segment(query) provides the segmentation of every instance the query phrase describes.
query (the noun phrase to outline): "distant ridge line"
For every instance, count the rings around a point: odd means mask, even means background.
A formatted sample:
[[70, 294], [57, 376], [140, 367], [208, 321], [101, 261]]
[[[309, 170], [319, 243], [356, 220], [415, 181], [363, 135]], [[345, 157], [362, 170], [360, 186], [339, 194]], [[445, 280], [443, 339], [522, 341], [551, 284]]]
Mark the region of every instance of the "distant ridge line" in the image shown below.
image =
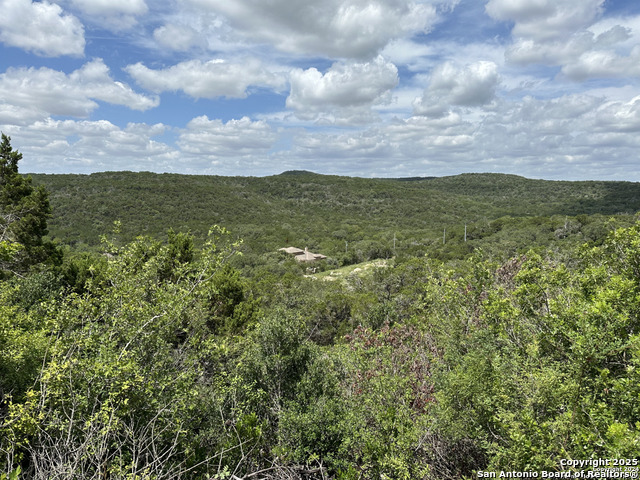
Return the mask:
[[75, 177], [80, 178], [96, 178], [108, 176], [145, 176], [199, 178], [244, 179], [264, 179], [282, 177], [289, 177], [306, 176], [330, 179], [357, 179], [375, 181], [415, 182], [436, 180], [444, 182], [474, 178], [479, 179], [492, 180], [517, 179], [521, 181], [536, 182], [546, 182], [576, 184], [591, 184], [596, 183], [604, 185], [623, 184], [633, 184], [640, 185], [640, 181], [608, 179], [583, 179], [579, 180], [561, 179], [532, 178], [510, 173], [488, 172], [468, 172], [451, 175], [433, 176], [387, 177], [364, 177], [348, 175], [319, 173], [306, 170], [287, 170], [278, 174], [262, 175], [223, 175], [212, 173], [202, 174], [171, 172], [135, 171], [125, 170], [106, 170], [97, 172], [85, 173], [55, 173], [27, 172], [23, 175], [29, 175], [35, 178]]

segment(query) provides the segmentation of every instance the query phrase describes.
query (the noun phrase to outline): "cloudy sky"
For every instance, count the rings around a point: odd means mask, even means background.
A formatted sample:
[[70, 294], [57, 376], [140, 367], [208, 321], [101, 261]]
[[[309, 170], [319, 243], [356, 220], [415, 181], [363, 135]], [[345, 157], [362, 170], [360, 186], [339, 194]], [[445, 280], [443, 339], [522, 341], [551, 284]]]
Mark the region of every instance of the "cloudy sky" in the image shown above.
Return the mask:
[[437, 176], [471, 172], [500, 172], [547, 179], [615, 179], [640, 181], [640, 2], [633, 0], [0, 0], [0, 130], [12, 137], [12, 145], [23, 153], [22, 172], [71, 173], [123, 170], [229, 175], [271, 175], [295, 168], [321, 173], [370, 177]]

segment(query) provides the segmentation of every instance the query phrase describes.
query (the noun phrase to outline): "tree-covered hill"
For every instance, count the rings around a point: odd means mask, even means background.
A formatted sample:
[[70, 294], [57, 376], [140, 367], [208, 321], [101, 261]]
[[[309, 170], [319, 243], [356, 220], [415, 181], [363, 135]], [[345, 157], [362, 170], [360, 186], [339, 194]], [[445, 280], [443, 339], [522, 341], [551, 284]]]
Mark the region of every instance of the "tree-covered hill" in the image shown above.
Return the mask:
[[[108, 172], [89, 175], [33, 175], [34, 183], [46, 186], [54, 215], [49, 224], [51, 236], [63, 243], [82, 248], [98, 244], [101, 235], [109, 231], [114, 221], [121, 220], [123, 238], [128, 240], [142, 233], [162, 239], [168, 229], [192, 232], [196, 239], [203, 239], [211, 224], [223, 225], [245, 242], [245, 251], [259, 255], [289, 244], [321, 251], [346, 263], [394, 254], [397, 250], [415, 255], [427, 253], [445, 258], [462, 256], [477, 247], [496, 248], [496, 239], [503, 236], [507, 244], [496, 249], [511, 254], [536, 242], [544, 245], [571, 235], [578, 241], [593, 239], [602, 233], [604, 219], [617, 214], [631, 215], [640, 210], [640, 184], [628, 182], [580, 182], [533, 180], [512, 175], [492, 174], [466, 174], [443, 178], [369, 179], [321, 175], [303, 171], [290, 171], [270, 177], [232, 177], [122, 172]], [[465, 224], [468, 243], [463, 245]]]

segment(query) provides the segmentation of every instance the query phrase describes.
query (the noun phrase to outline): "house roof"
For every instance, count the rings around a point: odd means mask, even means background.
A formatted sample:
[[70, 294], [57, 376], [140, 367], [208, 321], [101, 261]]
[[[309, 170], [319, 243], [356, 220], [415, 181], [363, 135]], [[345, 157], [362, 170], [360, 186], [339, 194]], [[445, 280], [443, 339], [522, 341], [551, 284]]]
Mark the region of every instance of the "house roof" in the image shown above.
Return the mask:
[[280, 248], [279, 251], [283, 251], [288, 254], [297, 255], [304, 254], [305, 252], [304, 250], [294, 247], [288, 247], [284, 248]]
[[298, 255], [295, 256], [295, 259], [300, 262], [305, 262], [314, 261], [318, 259], [316, 255], [310, 252], [306, 251], [305, 250], [302, 254]]
[[316, 254], [309, 252], [307, 248], [304, 250], [294, 247], [288, 247], [284, 248], [280, 248], [279, 251], [282, 251], [288, 254], [294, 255], [295, 259], [300, 262], [309, 262], [317, 260], [326, 259], [327, 257], [321, 254]]

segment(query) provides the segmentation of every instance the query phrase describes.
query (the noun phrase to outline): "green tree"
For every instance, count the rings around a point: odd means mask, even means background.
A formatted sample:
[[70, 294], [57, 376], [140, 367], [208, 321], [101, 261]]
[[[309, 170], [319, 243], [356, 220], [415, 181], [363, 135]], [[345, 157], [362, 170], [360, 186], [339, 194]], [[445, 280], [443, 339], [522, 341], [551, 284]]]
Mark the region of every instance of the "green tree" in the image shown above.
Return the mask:
[[30, 176], [25, 177], [18, 173], [18, 163], [22, 158], [22, 154], [12, 149], [9, 137], [2, 133], [0, 147], [0, 270], [6, 272], [23, 273], [32, 265], [49, 260], [58, 261], [60, 256], [51, 242], [44, 241], [43, 237], [47, 234], [47, 220], [50, 216], [51, 212], [47, 193], [43, 186], [35, 187]]

